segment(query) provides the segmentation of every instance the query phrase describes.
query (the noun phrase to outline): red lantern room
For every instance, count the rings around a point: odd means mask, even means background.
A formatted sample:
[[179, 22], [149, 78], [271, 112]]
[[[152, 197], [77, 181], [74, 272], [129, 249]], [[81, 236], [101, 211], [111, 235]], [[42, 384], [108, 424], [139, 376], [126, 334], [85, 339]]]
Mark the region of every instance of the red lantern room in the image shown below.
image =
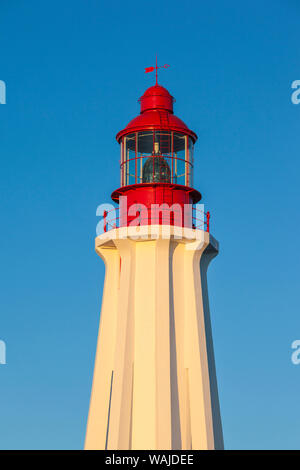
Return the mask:
[[[196, 134], [188, 128], [184, 122], [173, 114], [173, 104], [175, 100], [165, 88], [157, 84], [147, 89], [140, 99], [140, 114], [129, 122], [127, 126], [117, 134], [116, 138], [120, 146], [121, 153], [120, 164], [120, 173], [121, 187], [112, 193], [112, 200], [119, 203], [121, 196], [127, 196], [127, 214], [121, 206], [119, 226], [134, 225], [132, 221], [139, 215], [136, 223], [140, 225], [168, 223], [174, 225], [194, 227], [192, 209], [188, 217], [184, 216], [184, 205], [191, 206], [201, 200], [201, 194], [193, 188], [193, 159], [194, 145], [197, 139]], [[153, 210], [153, 205], [161, 205], [164, 204], [164, 208]], [[135, 213], [129, 211], [130, 207], [135, 205], [136, 209]]]

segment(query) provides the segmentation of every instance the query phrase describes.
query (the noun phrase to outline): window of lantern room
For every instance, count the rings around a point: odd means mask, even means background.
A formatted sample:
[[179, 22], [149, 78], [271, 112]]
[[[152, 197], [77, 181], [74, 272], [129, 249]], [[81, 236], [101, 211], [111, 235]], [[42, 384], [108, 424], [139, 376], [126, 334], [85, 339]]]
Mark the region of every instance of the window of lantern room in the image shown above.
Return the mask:
[[121, 141], [121, 186], [143, 183], [169, 183], [189, 186], [193, 185], [193, 140], [188, 136], [177, 132], [160, 130], [150, 131], [145, 130], [129, 134], [123, 137]]

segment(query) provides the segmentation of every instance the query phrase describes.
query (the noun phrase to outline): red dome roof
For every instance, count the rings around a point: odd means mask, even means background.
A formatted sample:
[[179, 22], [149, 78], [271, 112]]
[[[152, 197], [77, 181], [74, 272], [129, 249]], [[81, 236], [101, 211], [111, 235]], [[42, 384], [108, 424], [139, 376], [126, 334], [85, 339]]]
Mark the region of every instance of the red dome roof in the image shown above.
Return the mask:
[[150, 87], [144, 92], [143, 97], [150, 96], [151, 96], [154, 94], [159, 94], [170, 97], [171, 96], [167, 89], [162, 86], [157, 84]]
[[137, 117], [130, 121], [128, 125], [121, 131], [117, 134], [116, 139], [120, 142], [121, 137], [132, 132], [136, 132], [140, 130], [151, 129], [163, 129], [177, 131], [188, 135], [193, 138], [194, 143], [197, 139], [197, 135], [187, 127], [184, 122], [173, 114], [173, 105], [174, 99], [168, 91], [163, 87], [159, 85], [154, 85], [146, 90], [142, 97], [138, 100], [141, 104], [141, 113]]
[[141, 104], [141, 113], [142, 113], [148, 110], [155, 109], [163, 109], [173, 113], [173, 103], [174, 99], [167, 90], [163, 87], [159, 85], [155, 85], [147, 89], [143, 95], [139, 100]]

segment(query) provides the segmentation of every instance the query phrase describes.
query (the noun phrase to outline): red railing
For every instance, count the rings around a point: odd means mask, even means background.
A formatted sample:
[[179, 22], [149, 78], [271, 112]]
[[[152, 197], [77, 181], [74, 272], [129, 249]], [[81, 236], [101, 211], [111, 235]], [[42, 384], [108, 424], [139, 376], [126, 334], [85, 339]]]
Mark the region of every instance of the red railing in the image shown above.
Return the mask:
[[185, 227], [189, 227], [194, 229], [203, 230], [209, 233], [210, 229], [210, 211], [205, 212], [193, 205], [191, 213], [187, 217], [187, 223], [182, 212], [177, 210], [160, 208], [150, 214], [148, 209], [141, 211], [137, 210], [134, 216], [127, 216], [127, 222], [124, 216], [120, 219], [119, 207], [103, 212], [103, 231], [106, 232], [110, 230], [124, 226], [136, 226], [152, 224], [166, 225], [175, 225]]

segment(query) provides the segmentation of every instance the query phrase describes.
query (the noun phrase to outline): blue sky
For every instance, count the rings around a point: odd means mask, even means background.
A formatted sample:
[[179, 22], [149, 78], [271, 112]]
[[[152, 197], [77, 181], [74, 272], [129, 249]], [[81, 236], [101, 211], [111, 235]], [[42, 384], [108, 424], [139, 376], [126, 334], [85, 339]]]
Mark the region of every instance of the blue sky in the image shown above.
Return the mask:
[[300, 338], [299, 291], [299, 251], [296, 243], [300, 236], [299, 207], [299, 140], [300, 106], [291, 103], [291, 83], [300, 78], [299, 25], [300, 6], [298, 1], [195, 1], [109, 2], [89, 0], [23, 2], [11, 0], [0, 2], [1, 78], [7, 85], [7, 105], [0, 105], [0, 149], [1, 257], [0, 338], [7, 344], [7, 365], [0, 365], [0, 449], [80, 449], [83, 445], [90, 393], [104, 274], [104, 265], [94, 252], [97, 205], [109, 201], [110, 193], [119, 186], [119, 149], [114, 137], [139, 111], [137, 100], [154, 81], [153, 74], [143, 74], [144, 67], [154, 65], [156, 52], [161, 64], [168, 63], [172, 66], [160, 73], [159, 80], [176, 98], [175, 111], [199, 136], [195, 151], [195, 187], [202, 192], [206, 209], [210, 209], [212, 233], [220, 242], [220, 255], [210, 264], [209, 290], [224, 438], [226, 449], [296, 449], [300, 448], [299, 407], [300, 368], [291, 362], [291, 342]]

